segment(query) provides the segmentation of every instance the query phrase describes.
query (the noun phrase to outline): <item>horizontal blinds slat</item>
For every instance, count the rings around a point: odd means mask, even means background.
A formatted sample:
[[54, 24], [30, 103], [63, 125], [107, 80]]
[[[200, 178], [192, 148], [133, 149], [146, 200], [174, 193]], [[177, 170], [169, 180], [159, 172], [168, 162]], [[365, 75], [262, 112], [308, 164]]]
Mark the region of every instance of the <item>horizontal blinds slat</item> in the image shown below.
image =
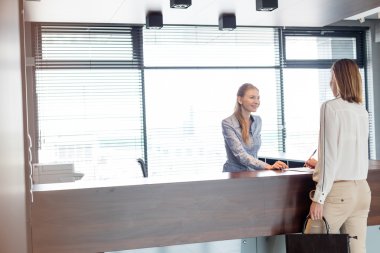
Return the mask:
[[356, 53], [356, 38], [350, 37], [323, 37], [287, 36], [285, 41], [286, 45], [286, 60], [314, 60], [337, 59], [346, 58], [355, 59], [357, 58]]
[[[315, 60], [320, 60], [321, 62], [313, 66], [317, 68], [328, 68], [335, 61], [342, 58], [355, 59], [359, 67], [363, 68], [365, 63], [365, 30], [368, 28], [362, 27], [352, 27], [348, 29], [317, 29], [283, 29], [282, 31], [285, 48], [285, 64], [289, 67], [294, 67], [303, 68], [305, 64], [312, 65]], [[309, 47], [312, 51], [306, 51]]]
[[38, 31], [36, 38], [37, 42], [37, 46], [35, 58], [36, 64], [41, 68], [91, 68], [140, 67], [142, 63], [141, 29], [130, 27], [116, 27], [112, 28], [92, 26], [84, 27], [62, 27], [42, 25]]
[[213, 27], [186, 27], [166, 26], [159, 30], [144, 29], [144, 62], [146, 67], [173, 66], [179, 67], [184, 66], [275, 66], [279, 65], [279, 51], [277, 34], [277, 30], [273, 28], [238, 28], [233, 31], [226, 32], [219, 31]]

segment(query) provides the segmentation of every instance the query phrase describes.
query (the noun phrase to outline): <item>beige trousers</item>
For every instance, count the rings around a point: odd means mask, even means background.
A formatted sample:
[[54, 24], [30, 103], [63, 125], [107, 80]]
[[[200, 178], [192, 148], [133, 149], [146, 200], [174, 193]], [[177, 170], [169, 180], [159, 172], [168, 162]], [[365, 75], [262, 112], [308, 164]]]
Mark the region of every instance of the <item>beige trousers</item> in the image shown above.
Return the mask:
[[[325, 201], [324, 206], [323, 215], [329, 224], [330, 228], [330, 233], [341, 233], [348, 234], [351, 236], [357, 236], [357, 239], [351, 238], [350, 241], [350, 253], [366, 253], [366, 242], [367, 222], [371, 199], [371, 192], [368, 184], [366, 180], [353, 180], [351, 181], [340, 181], [334, 182], [332, 188]], [[320, 221], [310, 221], [307, 226], [305, 233], [325, 233], [324, 224]]]

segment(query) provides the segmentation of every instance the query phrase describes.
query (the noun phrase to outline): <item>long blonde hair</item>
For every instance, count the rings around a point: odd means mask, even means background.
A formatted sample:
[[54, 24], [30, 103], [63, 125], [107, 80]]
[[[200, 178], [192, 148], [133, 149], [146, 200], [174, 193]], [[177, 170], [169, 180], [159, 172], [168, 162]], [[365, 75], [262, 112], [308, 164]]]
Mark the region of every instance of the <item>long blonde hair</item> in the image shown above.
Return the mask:
[[244, 84], [240, 86], [237, 93], [237, 97], [235, 107], [234, 114], [238, 121], [242, 130], [242, 136], [244, 143], [248, 144], [249, 140], [249, 124], [247, 124], [246, 120], [243, 116], [242, 111], [242, 105], [238, 102], [239, 97], [244, 97], [247, 91], [251, 89], [255, 89], [258, 91], [260, 90], [255, 86], [249, 83], [244, 83]]
[[337, 88], [339, 94], [342, 99], [349, 102], [362, 103], [363, 100], [362, 95], [362, 81], [358, 66], [353, 60], [347, 59], [342, 59], [335, 62], [332, 66], [332, 71], [335, 77]]

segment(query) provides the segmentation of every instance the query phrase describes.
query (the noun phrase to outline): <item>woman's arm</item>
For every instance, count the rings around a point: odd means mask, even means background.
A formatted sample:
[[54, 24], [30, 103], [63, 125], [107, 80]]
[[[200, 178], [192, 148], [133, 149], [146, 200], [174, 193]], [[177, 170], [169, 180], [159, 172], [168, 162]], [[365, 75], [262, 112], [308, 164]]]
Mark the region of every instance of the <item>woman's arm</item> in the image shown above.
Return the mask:
[[338, 139], [339, 133], [338, 124], [338, 120], [334, 110], [329, 105], [330, 101], [322, 105], [321, 110], [320, 117], [320, 125], [319, 144], [318, 161], [316, 169], [319, 174], [316, 189], [313, 200], [318, 203], [323, 204], [327, 195], [330, 191], [333, 183], [335, 179], [336, 170], [337, 152]]
[[227, 121], [223, 121], [222, 124], [223, 134], [226, 144], [231, 151], [234, 156], [242, 165], [256, 169], [283, 169], [289, 167], [285, 163], [281, 161], [277, 161], [272, 165], [266, 163], [256, 158], [250, 154], [244, 149], [242, 141], [239, 138], [235, 128]]

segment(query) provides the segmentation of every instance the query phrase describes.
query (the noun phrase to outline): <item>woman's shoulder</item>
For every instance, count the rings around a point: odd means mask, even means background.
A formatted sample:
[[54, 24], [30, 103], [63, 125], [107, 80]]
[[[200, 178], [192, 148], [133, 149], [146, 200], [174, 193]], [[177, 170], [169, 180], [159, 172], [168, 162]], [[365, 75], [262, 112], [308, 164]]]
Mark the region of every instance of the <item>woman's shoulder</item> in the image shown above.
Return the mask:
[[361, 104], [353, 102], [349, 102], [339, 97], [333, 99], [325, 101], [322, 105], [321, 107], [325, 107], [333, 109], [351, 108], [354, 107], [363, 108], [365, 107]]
[[225, 126], [230, 126], [235, 127], [239, 126], [239, 123], [235, 115], [233, 114], [228, 117], [222, 120], [222, 125]]
[[337, 97], [338, 98], [334, 98], [326, 101], [322, 103], [321, 108], [321, 109], [328, 108], [332, 109], [336, 107], [343, 102], [344, 102], [341, 98]]
[[255, 115], [251, 114], [251, 117], [255, 120], [261, 120], [261, 117], [259, 115]]
[[228, 122], [237, 121], [237, 120], [234, 114], [233, 114], [229, 116], [228, 117], [223, 119], [222, 122]]
[[340, 97], [337, 97], [332, 99], [326, 100], [326, 101], [322, 103], [322, 105], [333, 104], [339, 103], [343, 101]]
[[253, 122], [260, 123], [262, 122], [262, 120], [260, 116], [258, 115], [251, 115], [251, 116], [253, 120]]
[[235, 121], [237, 121], [236, 117], [233, 115], [232, 115], [228, 117], [223, 119], [222, 121], [222, 125], [230, 125], [234, 124]]

